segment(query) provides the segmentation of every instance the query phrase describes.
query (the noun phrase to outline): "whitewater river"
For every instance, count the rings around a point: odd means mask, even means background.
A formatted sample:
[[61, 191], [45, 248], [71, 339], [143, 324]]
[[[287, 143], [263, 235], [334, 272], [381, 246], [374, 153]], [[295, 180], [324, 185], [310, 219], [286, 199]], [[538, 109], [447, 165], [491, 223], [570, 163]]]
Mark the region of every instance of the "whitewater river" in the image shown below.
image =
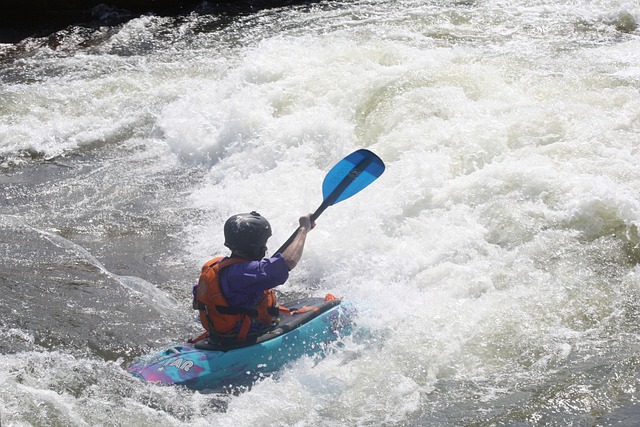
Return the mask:
[[[416, 1], [364, 0], [324, 2], [264, 9], [238, 15], [195, 14], [180, 18], [142, 17], [110, 29], [70, 28], [51, 37], [0, 47], [0, 425], [7, 426], [565, 426], [635, 426], [640, 416], [640, 0]], [[228, 215], [256, 209], [269, 219], [275, 231], [269, 248], [276, 249], [296, 227], [298, 217], [321, 204], [321, 180], [334, 163], [358, 148], [370, 148], [386, 162], [387, 172], [363, 192], [325, 211], [309, 237], [304, 258], [280, 293], [281, 297], [332, 294], [358, 302], [357, 333], [338, 342], [324, 359], [302, 358], [249, 389], [210, 394], [143, 383], [123, 370], [133, 358], [200, 333], [189, 295], [203, 262], [224, 251], [221, 229]]]

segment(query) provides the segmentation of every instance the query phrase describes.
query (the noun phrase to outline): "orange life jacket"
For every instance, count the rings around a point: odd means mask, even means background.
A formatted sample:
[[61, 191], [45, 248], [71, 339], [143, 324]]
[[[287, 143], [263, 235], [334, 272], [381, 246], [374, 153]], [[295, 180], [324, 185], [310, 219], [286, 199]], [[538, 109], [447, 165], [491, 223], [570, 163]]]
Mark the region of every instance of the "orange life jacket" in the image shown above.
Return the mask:
[[257, 306], [250, 309], [230, 307], [221, 290], [219, 276], [220, 270], [230, 265], [241, 262], [247, 262], [246, 259], [236, 257], [230, 258], [218, 257], [209, 261], [203, 266], [198, 285], [196, 298], [198, 303], [196, 308], [200, 311], [200, 320], [204, 328], [209, 332], [225, 338], [235, 338], [239, 341], [245, 341], [247, 337], [252, 322], [256, 321], [265, 326], [271, 324], [278, 313], [276, 302], [275, 292], [271, 289], [265, 291]]

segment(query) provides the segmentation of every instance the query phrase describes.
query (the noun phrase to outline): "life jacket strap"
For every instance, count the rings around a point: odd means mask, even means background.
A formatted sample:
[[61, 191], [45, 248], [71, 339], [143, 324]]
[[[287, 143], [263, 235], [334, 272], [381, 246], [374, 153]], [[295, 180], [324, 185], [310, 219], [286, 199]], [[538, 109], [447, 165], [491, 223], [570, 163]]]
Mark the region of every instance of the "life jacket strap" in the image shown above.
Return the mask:
[[249, 308], [241, 308], [225, 306], [217, 305], [215, 306], [217, 311], [222, 314], [233, 315], [239, 315], [237, 314], [245, 315], [256, 318], [259, 314], [257, 309]]
[[209, 336], [209, 334], [207, 330], [200, 335], [195, 338], [191, 338], [186, 341], [189, 343], [195, 343], [203, 340]]
[[252, 322], [251, 317], [247, 315], [245, 315], [241, 317], [243, 317], [241, 326], [237, 338], [238, 342], [245, 342], [247, 338]]
[[[244, 314], [248, 315], [252, 317], [257, 317], [258, 313], [257, 309], [245, 308], [239, 308], [226, 306], [216, 305], [217, 311], [222, 314], [233, 315]], [[201, 302], [194, 300], [194, 309], [199, 310], [207, 310], [206, 305]]]

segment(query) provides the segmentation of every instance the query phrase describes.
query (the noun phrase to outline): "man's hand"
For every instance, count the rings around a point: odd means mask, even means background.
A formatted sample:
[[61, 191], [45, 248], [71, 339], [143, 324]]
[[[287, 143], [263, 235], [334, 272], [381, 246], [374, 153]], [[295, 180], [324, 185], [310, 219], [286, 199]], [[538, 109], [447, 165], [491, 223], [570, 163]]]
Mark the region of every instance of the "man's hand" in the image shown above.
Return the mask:
[[302, 228], [308, 231], [313, 229], [314, 228], [316, 224], [314, 224], [316, 223], [311, 221], [311, 213], [308, 214], [299, 218], [299, 223]]

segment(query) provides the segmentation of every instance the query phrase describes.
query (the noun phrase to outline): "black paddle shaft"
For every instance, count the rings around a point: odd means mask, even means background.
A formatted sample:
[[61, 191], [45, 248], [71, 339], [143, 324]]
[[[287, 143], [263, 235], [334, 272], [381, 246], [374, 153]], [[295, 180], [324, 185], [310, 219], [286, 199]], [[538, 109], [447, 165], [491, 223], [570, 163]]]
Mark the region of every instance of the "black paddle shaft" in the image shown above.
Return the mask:
[[[314, 222], [329, 206], [333, 205], [351, 183], [355, 181], [362, 172], [372, 163], [373, 159], [367, 156], [362, 159], [359, 163], [355, 165], [349, 173], [345, 176], [331, 193], [324, 199], [322, 203], [311, 216], [311, 221]], [[293, 241], [299, 231], [298, 227], [287, 240], [275, 253], [282, 253]]]

